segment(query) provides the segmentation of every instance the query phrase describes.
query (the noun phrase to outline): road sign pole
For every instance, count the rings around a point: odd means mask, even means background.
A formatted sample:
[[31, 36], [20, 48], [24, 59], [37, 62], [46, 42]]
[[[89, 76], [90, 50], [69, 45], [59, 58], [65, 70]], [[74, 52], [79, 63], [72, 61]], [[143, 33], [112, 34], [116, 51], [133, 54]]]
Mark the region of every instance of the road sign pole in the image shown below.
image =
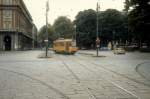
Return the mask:
[[97, 1], [97, 9], [96, 7], [97, 13], [97, 17], [96, 24], [97, 22], [96, 35], [96, 39], [97, 37], [96, 41], [96, 45], [97, 53], [97, 58], [99, 54], [99, 44], [98, 46], [99, 42], [98, 44], [99, 39], [98, 35], [99, 37], [98, 33], [99, 29], [99, 19], [98, 21], [99, 18], [98, 17], [99, 7], [100, 9], [99, 4]]
[[46, 56], [44, 57], [48, 57], [47, 53], [48, 55], [48, 41], [47, 43], [48, 37], [48, 32], [47, 29], [48, 31], [47, 27], [48, 29], [47, 25], [48, 21], [47, 23], [48, 20], [47, 15], [48, 17], [48, 13], [46, 9], [46, 41], [45, 39], [46, 47]]
[[100, 41], [99, 37], [97, 37], [96, 41], [96, 45], [97, 51], [96, 50], [97, 53], [97, 57], [99, 53]]
[[97, 46], [97, 48], [97, 58], [99, 54], [98, 51], [99, 53], [98, 48]]

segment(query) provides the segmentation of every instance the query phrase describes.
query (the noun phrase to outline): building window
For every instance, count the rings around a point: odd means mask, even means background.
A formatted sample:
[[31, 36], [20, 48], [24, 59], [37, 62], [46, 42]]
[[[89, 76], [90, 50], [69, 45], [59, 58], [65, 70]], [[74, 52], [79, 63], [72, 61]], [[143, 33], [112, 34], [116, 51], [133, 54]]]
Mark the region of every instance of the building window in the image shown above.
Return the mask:
[[3, 28], [6, 29], [11, 29], [12, 27], [12, 11], [10, 10], [3, 10]]
[[4, 23], [4, 29], [11, 29], [12, 27], [12, 26], [11, 22], [7, 21], [5, 22]]
[[3, 4], [6, 5], [11, 5], [12, 4], [12, 0], [3, 0]]

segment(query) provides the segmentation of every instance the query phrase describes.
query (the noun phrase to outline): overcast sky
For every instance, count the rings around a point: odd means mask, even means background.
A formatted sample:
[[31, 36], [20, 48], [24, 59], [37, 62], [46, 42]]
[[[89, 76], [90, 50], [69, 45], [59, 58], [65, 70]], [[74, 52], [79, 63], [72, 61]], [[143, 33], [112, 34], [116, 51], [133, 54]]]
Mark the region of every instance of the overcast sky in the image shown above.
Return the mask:
[[[94, 9], [94, 10], [96, 9], [96, 5], [97, 1], [99, 1], [101, 6], [101, 10], [105, 10], [109, 8], [112, 8], [117, 9], [121, 11], [122, 10], [124, 6], [123, 2], [125, 1], [123, 0], [49, 0], [49, 5], [50, 9], [49, 14], [49, 20], [48, 20], [50, 24], [53, 24], [55, 20], [58, 16], [66, 16], [72, 20], [76, 19], [75, 18], [75, 17], [79, 11], [82, 11], [88, 9]], [[31, 14], [34, 21], [34, 22], [38, 28], [38, 29], [42, 27], [45, 23], [45, 11], [46, 1], [48, 0], [24, 0], [25, 3], [30, 13]]]

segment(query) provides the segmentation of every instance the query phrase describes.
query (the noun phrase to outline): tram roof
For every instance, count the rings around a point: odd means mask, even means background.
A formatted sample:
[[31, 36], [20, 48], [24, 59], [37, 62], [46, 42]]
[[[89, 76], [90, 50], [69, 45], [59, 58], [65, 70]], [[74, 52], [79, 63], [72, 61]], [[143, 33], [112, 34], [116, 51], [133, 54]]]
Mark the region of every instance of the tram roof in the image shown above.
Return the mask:
[[55, 40], [54, 42], [72, 42], [72, 39], [57, 39], [59, 40]]

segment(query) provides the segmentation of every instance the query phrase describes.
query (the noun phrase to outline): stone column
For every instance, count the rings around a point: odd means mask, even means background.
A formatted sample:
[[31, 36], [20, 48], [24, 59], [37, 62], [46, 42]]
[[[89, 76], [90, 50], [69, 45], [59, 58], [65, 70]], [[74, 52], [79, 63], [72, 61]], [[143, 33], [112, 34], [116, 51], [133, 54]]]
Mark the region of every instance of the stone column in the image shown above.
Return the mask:
[[15, 33], [14, 38], [14, 49], [17, 50], [19, 49], [18, 42], [18, 33]]
[[15, 37], [13, 33], [10, 34], [11, 40], [11, 50], [14, 50], [14, 43]]
[[18, 50], [19, 49], [18, 42], [18, 33], [16, 32], [17, 33], [12, 33], [12, 37], [11, 35], [12, 39], [12, 43], [11, 41], [12, 48], [11, 46], [12, 50]]
[[21, 50], [21, 34], [17, 34], [17, 38], [18, 46], [18, 50]]
[[1, 40], [0, 45], [0, 50], [5, 50], [4, 47], [5, 46], [4, 43], [4, 33], [1, 33], [0, 36], [0, 42]]
[[0, 35], [0, 50], [4, 49], [2, 47], [3, 44], [1, 43], [3, 43], [2, 34], [1, 32]]

